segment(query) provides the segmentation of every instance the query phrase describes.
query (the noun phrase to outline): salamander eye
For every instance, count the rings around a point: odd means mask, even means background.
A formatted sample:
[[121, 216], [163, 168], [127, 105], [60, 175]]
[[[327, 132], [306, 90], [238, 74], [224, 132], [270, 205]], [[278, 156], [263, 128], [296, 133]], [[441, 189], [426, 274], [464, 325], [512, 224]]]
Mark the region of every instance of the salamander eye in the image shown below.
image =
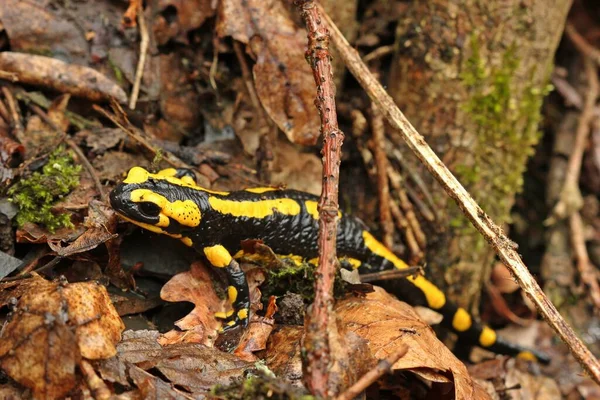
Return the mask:
[[151, 216], [158, 216], [160, 213], [160, 207], [154, 203], [150, 202], [140, 202], [142, 203], [138, 203], [139, 207], [140, 210], [145, 214]]

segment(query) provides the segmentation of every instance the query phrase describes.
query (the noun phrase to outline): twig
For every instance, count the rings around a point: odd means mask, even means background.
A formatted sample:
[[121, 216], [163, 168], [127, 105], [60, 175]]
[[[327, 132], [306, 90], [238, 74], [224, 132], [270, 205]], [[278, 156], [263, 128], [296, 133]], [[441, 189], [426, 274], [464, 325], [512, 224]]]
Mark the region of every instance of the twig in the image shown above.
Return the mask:
[[571, 23], [567, 23], [565, 27], [565, 32], [570, 39], [580, 52], [591, 59], [597, 64], [600, 65], [600, 50], [589, 44], [585, 38], [579, 34], [575, 28]]
[[588, 84], [588, 88], [576, 133], [573, 150], [569, 158], [562, 191], [560, 195], [559, 200], [553, 209], [551, 216], [547, 219], [546, 224], [550, 225], [558, 219], [565, 218], [582, 207], [583, 202], [578, 185], [579, 178], [583, 156], [591, 128], [591, 124], [594, 118], [594, 107], [600, 90], [596, 68], [589, 57], [584, 57], [584, 65]]
[[149, 36], [143, 10], [142, 2], [140, 1], [138, 5], [137, 16], [138, 16], [140, 36], [141, 36], [139, 58], [136, 70], [136, 74], [129, 103], [129, 109], [135, 109], [138, 98], [145, 65], [149, 43]]
[[376, 167], [378, 195], [379, 195], [379, 212], [380, 222], [383, 232], [383, 242], [389, 249], [393, 248], [393, 244], [394, 226], [390, 209], [390, 191], [387, 172], [389, 166], [387, 156], [384, 149], [385, 139], [385, 129], [382, 115], [376, 107], [372, 104], [371, 111], [372, 143], [372, 149]]
[[379, 361], [376, 367], [371, 370], [364, 375], [355, 383], [343, 393], [336, 398], [336, 400], [351, 400], [355, 398], [378, 379], [386, 373], [390, 371], [394, 364], [407, 353], [409, 347], [403, 344], [401, 348], [387, 358]]
[[389, 166], [386, 172], [389, 178], [391, 184], [400, 199], [400, 206], [405, 214], [410, 227], [414, 231], [415, 237], [421, 249], [426, 249], [426, 237], [414, 212], [412, 204], [409, 200], [405, 190], [404, 189], [402, 183], [402, 176], [390, 166]]
[[405, 269], [401, 269], [386, 270], [378, 272], [364, 274], [360, 274], [360, 281], [363, 283], [391, 280], [397, 280], [404, 279], [410, 276], [418, 274], [423, 274], [423, 267], [419, 266], [411, 266]]
[[395, 200], [393, 198], [390, 203], [390, 210], [393, 216], [399, 231], [403, 233], [405, 241], [410, 253], [410, 262], [415, 263], [420, 262], [424, 257], [423, 249], [419, 245], [418, 241], [415, 236], [415, 234], [411, 226], [408, 222], [404, 214]]
[[520, 258], [516, 250], [516, 245], [509, 240], [500, 229], [475, 202], [469, 194], [427, 144], [425, 140], [410, 123], [376, 79], [370, 73], [369, 69], [360, 59], [357, 53], [348, 43], [339, 30], [320, 6], [321, 15], [329, 27], [332, 39], [347, 67], [373, 101], [377, 104], [392, 127], [398, 130], [409, 147], [444, 188], [449, 196], [456, 201], [463, 212], [494, 249], [500, 258], [512, 271], [523, 290], [537, 307], [548, 323], [553, 328], [560, 338], [566, 342], [575, 358], [581, 363], [595, 381], [600, 384], [600, 365], [596, 359], [581, 341], [547, 298]]
[[41, 108], [33, 104], [29, 104], [30, 109], [37, 115], [57, 133], [62, 137], [67, 144], [77, 155], [80, 161], [86, 169], [89, 175], [92, 179], [103, 202], [108, 202], [108, 198], [100, 181], [97, 173], [95, 169], [87, 159], [83, 152], [75, 142], [73, 142], [63, 130], [55, 124]]
[[11, 117], [11, 121], [9, 121], [13, 130], [13, 136], [21, 143], [26, 143], [25, 139], [24, 128], [21, 119], [19, 111], [19, 106], [12, 93], [7, 87], [2, 87], [2, 93], [4, 94]]
[[584, 230], [584, 225], [579, 212], [575, 212], [570, 216], [569, 221], [573, 250], [577, 260], [577, 267], [579, 271], [582, 283], [588, 287], [590, 296], [591, 299], [597, 312], [600, 311], [600, 287], [598, 281], [597, 272], [591, 263], [589, 257], [585, 243]]
[[308, 48], [306, 52], [306, 58], [312, 70], [317, 89], [315, 104], [321, 117], [321, 131], [323, 138], [323, 178], [322, 191], [318, 206], [319, 212], [319, 232], [318, 236], [319, 264], [315, 274], [315, 299], [307, 316], [305, 327], [306, 334], [305, 339], [306, 355], [304, 367], [305, 371], [304, 378], [307, 386], [313, 395], [325, 398], [331, 397], [329, 382], [330, 369], [332, 365], [331, 348], [337, 344], [332, 342], [335, 336], [330, 334], [336, 327], [333, 311], [333, 285], [338, 263], [336, 255], [339, 173], [341, 151], [344, 135], [338, 127], [335, 99], [335, 87], [329, 49], [330, 35], [319, 14], [318, 6], [311, 0], [295, 0], [296, 4], [306, 25], [308, 36]]
[[[129, 123], [128, 121], [122, 122], [118, 116], [96, 105], [92, 105], [93, 109], [101, 114], [110, 120], [133, 140], [138, 143], [147, 150], [152, 153], [153, 157], [157, 155], [158, 151], [149, 140], [134, 130], [134, 128], [130, 129], [124, 125]], [[164, 160], [172, 166], [176, 168], [186, 168], [190, 169], [191, 167], [182, 161], [170, 152], [167, 151], [163, 151]], [[113, 104], [118, 108], [118, 104]]]

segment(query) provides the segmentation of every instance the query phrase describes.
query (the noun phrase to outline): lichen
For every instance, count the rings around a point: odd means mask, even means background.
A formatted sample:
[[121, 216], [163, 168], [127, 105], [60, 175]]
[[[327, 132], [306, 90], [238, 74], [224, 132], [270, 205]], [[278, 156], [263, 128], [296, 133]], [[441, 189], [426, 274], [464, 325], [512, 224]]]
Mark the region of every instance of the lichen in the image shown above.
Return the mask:
[[56, 202], [72, 191], [78, 185], [81, 166], [74, 164], [72, 153], [65, 151], [64, 147], [60, 147], [50, 154], [48, 161], [44, 166], [41, 173], [36, 171], [30, 177], [22, 179], [10, 188], [8, 192], [10, 199], [19, 209], [15, 219], [17, 225], [21, 226], [28, 221], [45, 226], [51, 233], [60, 227], [72, 227], [69, 213], [55, 214], [52, 209]]
[[[471, 38], [471, 56], [466, 60], [461, 79], [469, 94], [468, 99], [462, 106], [473, 127], [477, 142], [472, 151], [473, 159], [467, 163], [456, 166], [455, 171], [465, 185], [475, 189], [473, 195], [485, 211], [498, 221], [507, 222], [514, 195], [522, 189], [523, 182], [522, 177], [528, 157], [532, 155], [534, 146], [540, 138], [538, 127], [540, 119], [540, 110], [544, 96], [550, 91], [551, 87], [545, 83], [536, 84], [535, 76], [540, 66], [535, 65], [528, 72], [527, 83], [524, 88], [517, 90], [515, 83], [520, 65], [516, 45], [510, 45], [501, 56], [499, 66], [487, 67], [488, 62], [482, 55], [478, 39], [474, 34]], [[454, 225], [459, 225], [459, 221], [454, 221]]]

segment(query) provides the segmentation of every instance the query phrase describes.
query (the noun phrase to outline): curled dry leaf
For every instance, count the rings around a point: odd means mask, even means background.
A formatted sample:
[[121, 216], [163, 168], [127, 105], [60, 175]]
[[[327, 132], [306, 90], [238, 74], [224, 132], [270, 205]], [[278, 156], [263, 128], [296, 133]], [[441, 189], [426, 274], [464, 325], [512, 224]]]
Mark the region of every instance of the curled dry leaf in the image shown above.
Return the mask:
[[115, 83], [100, 73], [90, 68], [81, 65], [69, 64], [53, 58], [35, 55], [11, 52], [0, 52], [0, 70], [15, 74], [21, 83], [46, 87], [64, 93], [69, 93], [75, 96], [87, 98], [92, 101], [101, 101], [113, 98], [121, 103], [125, 103], [127, 99], [125, 92]]
[[305, 61], [304, 52], [306, 45], [306, 32], [296, 26], [290, 17], [282, 2], [274, 0], [222, 0], [216, 30], [221, 37], [230, 36], [239, 41], [249, 45], [250, 49], [256, 60], [253, 70], [256, 90], [262, 104], [269, 115], [292, 142], [305, 145], [314, 145], [319, 136], [320, 120], [313, 102], [315, 94], [315, 86], [311, 70]]
[[265, 349], [267, 341], [274, 327], [274, 319], [273, 317], [277, 310], [275, 296], [271, 296], [268, 303], [267, 310], [264, 317], [253, 314], [250, 321], [248, 329], [245, 330], [236, 349], [235, 348], [234, 354], [243, 360], [251, 362], [257, 361], [259, 359], [252, 353]]
[[182, 273], [176, 275], [164, 285], [161, 291], [161, 298], [166, 301], [172, 302], [187, 301], [193, 303], [196, 307], [187, 315], [175, 323], [179, 329], [168, 332], [158, 341], [163, 345], [170, 345], [175, 343], [186, 342], [200, 343], [211, 347], [217, 338], [218, 330], [221, 326], [221, 322], [214, 317], [215, 313], [224, 310], [226, 301], [219, 298], [215, 293], [210, 273], [207, 268], [201, 262], [195, 262], [190, 266], [190, 271]]
[[363, 297], [357, 297], [351, 296], [339, 302], [336, 306], [336, 312], [349, 329], [368, 341], [371, 352], [378, 359], [386, 358], [403, 344], [407, 345], [409, 349], [406, 355], [393, 365], [393, 370], [408, 370], [432, 382], [453, 382], [455, 386], [455, 393], [456, 399], [486, 399], [485, 395], [475, 391], [473, 382], [468, 373], [465, 366], [438, 340], [430, 326], [421, 320], [410, 306], [396, 299], [379, 287], [374, 287], [375, 291]]
[[94, 283], [80, 283], [70, 284], [51, 282], [45, 282], [34, 286], [21, 297], [11, 319], [3, 330], [0, 339], [0, 367], [13, 379], [32, 390], [35, 398], [59, 398], [69, 392], [75, 386], [75, 368], [81, 357], [92, 359], [108, 358], [116, 354], [115, 344], [119, 341], [124, 326], [110, 302], [106, 289], [102, 286]]

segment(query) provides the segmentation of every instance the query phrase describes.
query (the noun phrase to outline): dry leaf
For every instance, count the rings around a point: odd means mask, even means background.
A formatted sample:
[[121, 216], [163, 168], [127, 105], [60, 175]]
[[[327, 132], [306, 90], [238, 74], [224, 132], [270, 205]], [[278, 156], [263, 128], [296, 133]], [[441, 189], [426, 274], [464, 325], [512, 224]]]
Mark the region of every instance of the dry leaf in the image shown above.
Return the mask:
[[43, 56], [11, 52], [0, 52], [0, 70], [16, 74], [18, 80], [22, 83], [46, 87], [64, 93], [69, 93], [75, 96], [87, 98], [92, 101], [101, 101], [113, 98], [121, 103], [125, 103], [127, 99], [125, 92], [115, 83], [100, 73], [88, 67], [74, 64], [68, 64], [60, 60]]
[[316, 90], [311, 70], [305, 60], [304, 52], [307, 44], [306, 32], [296, 26], [279, 0], [222, 0], [216, 30], [221, 37], [230, 36], [239, 41], [249, 45], [250, 49], [256, 60], [253, 71], [257, 94], [266, 111], [292, 142], [305, 145], [314, 145], [320, 134], [320, 120], [314, 102]]
[[112, 357], [116, 352], [115, 344], [119, 341], [124, 326], [110, 302], [108, 295], [104, 287], [94, 283], [78, 283], [72, 284], [47, 282], [39, 284], [22, 296], [10, 321], [3, 330], [0, 339], [0, 366], [13, 379], [32, 390], [36, 398], [58, 398], [69, 392], [75, 386], [75, 367], [82, 356], [89, 359], [98, 359]]
[[368, 341], [371, 352], [378, 359], [386, 358], [404, 344], [408, 346], [409, 350], [394, 366], [393, 370], [408, 370], [432, 382], [453, 382], [455, 386], [455, 393], [456, 399], [488, 398], [486, 397], [475, 397], [474, 385], [463, 363], [458, 360], [437, 338], [431, 327], [421, 320], [410, 306], [398, 300], [380, 288], [374, 287], [375, 291], [362, 297], [351, 296], [339, 302], [336, 306], [336, 312], [349, 329]]
[[171, 39], [175, 39], [180, 42], [187, 43], [187, 35], [189, 31], [199, 28], [204, 22], [208, 18], [212, 17], [215, 12], [214, 6], [219, 3], [212, 0], [159, 0], [157, 6], [156, 15], [153, 28], [157, 44], [162, 45], [166, 44]]
[[257, 361], [259, 359], [252, 353], [265, 349], [267, 341], [274, 327], [274, 321], [273, 317], [277, 310], [277, 307], [275, 301], [275, 296], [271, 296], [269, 302], [265, 316], [263, 317], [253, 314], [250, 321], [248, 329], [245, 330], [234, 353], [238, 357], [243, 360], [251, 362]]
[[291, 326], [283, 326], [271, 334], [269, 339], [266, 353], [264, 358], [267, 365], [276, 375], [293, 383], [301, 384], [303, 376], [302, 363], [302, 345], [301, 341], [304, 334], [304, 326]]
[[125, 363], [132, 363], [145, 370], [154, 369], [158, 371], [173, 384], [192, 392], [202, 390], [208, 390], [215, 385], [227, 385], [244, 374], [246, 370], [253, 368], [253, 364], [243, 361], [231, 354], [220, 351], [216, 349], [197, 344], [187, 343], [176, 344], [161, 348], [157, 341], [160, 334], [155, 331], [126, 331], [123, 336], [123, 340], [118, 346], [118, 359]]
[[213, 282], [206, 266], [198, 261], [190, 266], [190, 271], [182, 273], [176, 275], [164, 285], [161, 291], [161, 298], [166, 301], [172, 302], [187, 301], [192, 303], [196, 306], [188, 315], [176, 322], [176, 326], [181, 330], [174, 330], [167, 333], [159, 340], [162, 345], [168, 345], [183, 342], [201, 343], [211, 347], [217, 337], [217, 333], [222, 323], [214, 317], [214, 313], [224, 311], [226, 301], [219, 298], [214, 291]]

